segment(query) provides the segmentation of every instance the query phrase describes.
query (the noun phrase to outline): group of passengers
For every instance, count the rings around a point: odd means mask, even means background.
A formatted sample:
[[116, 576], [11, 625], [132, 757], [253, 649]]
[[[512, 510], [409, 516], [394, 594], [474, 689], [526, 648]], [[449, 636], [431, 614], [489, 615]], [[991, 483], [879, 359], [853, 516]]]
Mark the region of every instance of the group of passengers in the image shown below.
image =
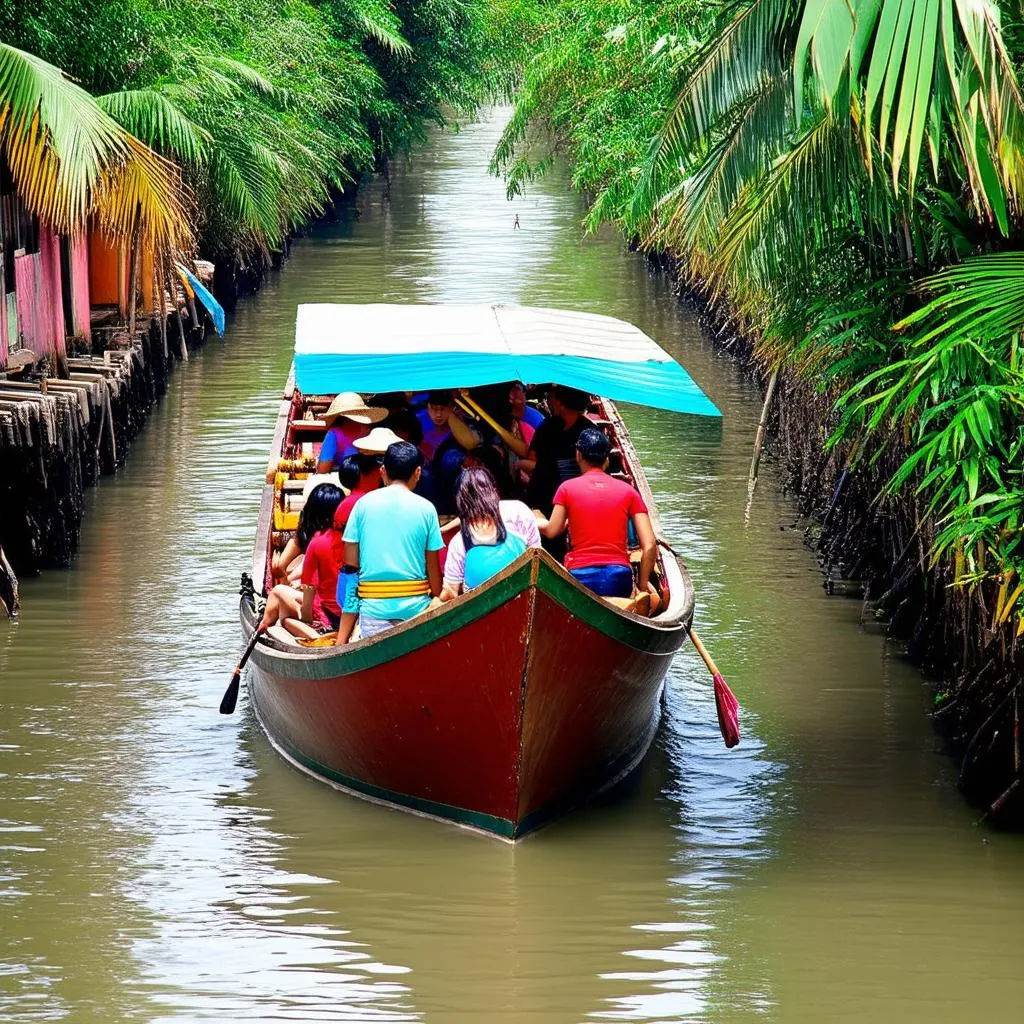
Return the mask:
[[[607, 435], [586, 416], [590, 395], [558, 384], [548, 390], [548, 417], [527, 402], [525, 386], [516, 382], [459, 392], [377, 395], [369, 405], [356, 393], [340, 393], [324, 415], [328, 430], [318, 458], [317, 474], [337, 474], [338, 483], [313, 480], [294, 536], [272, 563], [274, 581], [261, 626], [285, 619], [290, 630], [303, 632], [302, 622], [337, 632], [337, 644], [371, 637], [488, 581], [530, 547], [546, 546], [578, 581], [600, 596], [623, 598], [650, 591], [653, 608], [658, 596], [650, 584], [657, 548], [648, 510], [637, 490], [606, 472], [611, 447]], [[631, 538], [642, 553], [635, 578], [629, 552]]]

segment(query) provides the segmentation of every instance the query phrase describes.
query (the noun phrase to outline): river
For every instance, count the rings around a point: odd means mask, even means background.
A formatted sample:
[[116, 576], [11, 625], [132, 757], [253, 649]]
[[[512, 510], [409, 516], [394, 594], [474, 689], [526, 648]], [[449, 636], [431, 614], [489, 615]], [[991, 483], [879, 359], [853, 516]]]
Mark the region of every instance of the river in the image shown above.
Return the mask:
[[[297, 243], [289, 262], [174, 379], [119, 474], [90, 492], [81, 552], [72, 570], [23, 581], [23, 620], [0, 628], [0, 1021], [537, 1021], [959, 1021], [1020, 1018], [1024, 844], [980, 826], [954, 790], [955, 774], [927, 720], [929, 688], [879, 637], [858, 629], [859, 603], [828, 596], [770, 465], [764, 467], [750, 527], [743, 526], [748, 461], [761, 399], [735, 365], [717, 354], [667, 290], [613, 234], [581, 240], [582, 205], [556, 173], [510, 203], [485, 166], [506, 112], [495, 111], [456, 134], [439, 132], [396, 172], [388, 203], [379, 182], [367, 184], [343, 221]], [[260, 485], [290, 352], [296, 303], [312, 301], [496, 301], [576, 307], [630, 319], [675, 353], [725, 414], [721, 423], [626, 407], [624, 411], [661, 508], [664, 530], [686, 557], [698, 592], [698, 628], [742, 702], [743, 743], [726, 752], [717, 733], [710, 680], [692, 649], [676, 657], [658, 742], [630, 794], [545, 830], [516, 848], [345, 797], [298, 774], [272, 751], [247, 710], [225, 719], [216, 712], [239, 646], [236, 586], [249, 561]]]

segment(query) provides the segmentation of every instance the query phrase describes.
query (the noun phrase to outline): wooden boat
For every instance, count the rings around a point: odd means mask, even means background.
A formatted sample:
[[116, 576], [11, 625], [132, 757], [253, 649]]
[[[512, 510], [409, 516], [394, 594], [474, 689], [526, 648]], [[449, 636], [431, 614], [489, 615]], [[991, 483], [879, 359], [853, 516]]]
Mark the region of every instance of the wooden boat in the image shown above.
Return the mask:
[[[632, 613], [590, 593], [544, 550], [531, 549], [486, 584], [385, 633], [341, 647], [304, 647], [277, 629], [257, 644], [249, 662], [248, 691], [257, 719], [274, 747], [292, 764], [326, 783], [365, 798], [514, 841], [607, 789], [638, 766], [652, 741], [660, 714], [660, 695], [673, 654], [685, 643], [695, 598], [685, 567], [663, 546], [656, 570], [665, 605], [653, 619]], [[335, 307], [328, 307], [346, 334], [342, 344], [330, 335], [326, 346], [335, 362], [314, 372], [300, 361], [304, 307], [300, 307], [296, 363], [299, 378], [325, 383], [320, 393], [304, 393], [292, 378], [285, 389], [272, 446], [275, 481], [264, 488], [251, 577], [264, 593], [270, 585], [269, 558], [295, 521], [288, 497], [311, 463], [308, 447], [325, 429], [315, 415], [340, 390], [374, 391], [413, 388], [451, 386], [450, 377], [422, 365], [405, 369], [444, 325], [451, 345], [451, 318], [468, 316], [461, 307]], [[640, 489], [657, 528], [657, 509], [624, 424], [611, 400], [599, 399], [588, 414], [608, 432], [613, 444], [613, 471]], [[370, 381], [356, 358], [337, 364], [338, 349], [364, 356], [360, 330], [372, 322], [374, 343], [394, 346], [392, 361]], [[511, 372], [507, 362], [479, 372], [459, 353], [457, 370], [468, 385], [513, 378], [540, 379], [528, 358]], [[257, 622], [253, 588], [243, 589], [240, 620], [247, 638]], [[560, 381], [580, 387], [581, 377], [566, 364], [559, 367]], [[542, 311], [540, 332], [548, 330], [552, 318], [580, 316]], [[491, 307], [471, 307], [480, 316], [495, 316]], [[415, 345], [398, 342], [409, 329]], [[611, 318], [589, 317], [606, 328]]]

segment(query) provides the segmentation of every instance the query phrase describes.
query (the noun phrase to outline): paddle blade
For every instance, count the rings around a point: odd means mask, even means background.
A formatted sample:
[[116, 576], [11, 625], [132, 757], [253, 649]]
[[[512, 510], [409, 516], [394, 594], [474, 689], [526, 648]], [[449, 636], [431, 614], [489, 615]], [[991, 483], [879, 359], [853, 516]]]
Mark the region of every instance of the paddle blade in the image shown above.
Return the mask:
[[229, 686], [223, 696], [220, 706], [220, 714], [229, 715], [233, 713], [235, 709], [239, 692], [240, 684], [240, 669], [236, 669], [231, 679]]
[[740, 739], [740, 732], [738, 718], [739, 705], [737, 700], [721, 674], [716, 672], [714, 676], [714, 689], [717, 713], [721, 733], [727, 748], [731, 748], [738, 744]]

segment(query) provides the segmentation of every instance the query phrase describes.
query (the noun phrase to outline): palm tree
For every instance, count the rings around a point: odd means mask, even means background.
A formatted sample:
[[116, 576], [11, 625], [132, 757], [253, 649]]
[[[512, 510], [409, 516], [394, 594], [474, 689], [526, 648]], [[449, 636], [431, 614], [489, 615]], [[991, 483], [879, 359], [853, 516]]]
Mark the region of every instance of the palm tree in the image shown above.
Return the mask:
[[0, 42], [0, 154], [10, 170], [15, 189], [29, 211], [60, 234], [73, 234], [86, 230], [91, 222], [111, 237], [130, 238], [137, 234], [149, 248], [163, 254], [187, 250], [192, 242], [186, 195], [175, 167], [130, 134], [58, 68], [30, 54]]
[[695, 268], [715, 286], [741, 292], [767, 288], [785, 265], [807, 266], [820, 252], [820, 242], [841, 225], [855, 222], [886, 237], [913, 217], [923, 178], [955, 191], [960, 180], [966, 183], [964, 202], [978, 219], [1009, 232], [1009, 205], [1021, 192], [1021, 96], [1002, 40], [998, 7], [986, 0], [756, 0], [727, 23], [696, 64], [684, 74], [651, 152], [633, 206], [634, 222], [651, 224], [651, 239], [682, 252], [696, 248]]

